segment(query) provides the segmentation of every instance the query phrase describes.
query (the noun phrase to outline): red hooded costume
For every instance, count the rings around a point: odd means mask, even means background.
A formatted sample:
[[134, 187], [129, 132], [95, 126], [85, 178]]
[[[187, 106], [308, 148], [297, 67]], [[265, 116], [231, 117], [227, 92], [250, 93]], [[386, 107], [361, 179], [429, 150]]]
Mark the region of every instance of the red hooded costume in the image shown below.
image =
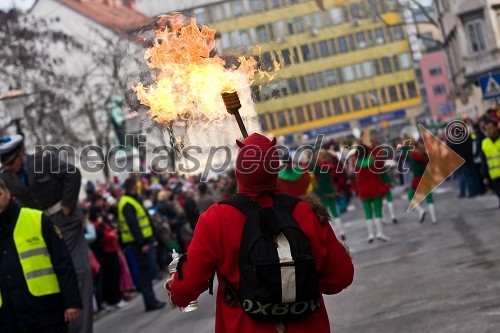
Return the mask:
[[[237, 288], [239, 283], [239, 255], [240, 243], [246, 216], [233, 206], [214, 204], [199, 218], [193, 238], [187, 253], [187, 260], [182, 267], [182, 280], [176, 274], [170, 286], [173, 298], [178, 306], [184, 307], [194, 300], [209, 287], [209, 280], [215, 272], [219, 281], [226, 280]], [[337, 239], [329, 223], [321, 223], [311, 207], [306, 202], [300, 202], [294, 210], [293, 215], [299, 225], [310, 240], [320, 281], [320, 289], [323, 294], [334, 294], [340, 292], [352, 283], [354, 271], [351, 259]], [[241, 142], [237, 142], [240, 147], [236, 163], [236, 174], [239, 192], [255, 198], [260, 191], [265, 190], [279, 193], [277, 186], [277, 174], [279, 163], [276, 151], [274, 147], [275, 140], [271, 141], [259, 134], [253, 134]], [[246, 333], [276, 333], [276, 325], [267, 323], [256, 322], [243, 312], [241, 306], [231, 307], [225, 302], [222, 293], [222, 288], [218, 288], [216, 302], [216, 312], [215, 333], [231, 333], [235, 332]], [[286, 324], [288, 333], [311, 331], [317, 333], [330, 332], [330, 324], [323, 300], [321, 308], [310, 316], [304, 319]], [[263, 196], [258, 199], [260, 206], [271, 206], [272, 198]], [[271, 167], [276, 172], [269, 172]]]

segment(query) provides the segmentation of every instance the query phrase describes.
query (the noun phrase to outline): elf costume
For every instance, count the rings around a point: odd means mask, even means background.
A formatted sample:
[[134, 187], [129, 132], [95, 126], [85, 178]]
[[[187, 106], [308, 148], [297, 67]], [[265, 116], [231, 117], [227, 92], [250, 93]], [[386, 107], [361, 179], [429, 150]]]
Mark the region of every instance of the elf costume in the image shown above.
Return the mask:
[[394, 224], [397, 224], [398, 222], [395, 216], [393, 203], [393, 199], [391, 189], [394, 185], [396, 183], [395, 179], [391, 177], [388, 173], [390, 171], [387, 171], [382, 174], [382, 181], [389, 186], [389, 187], [385, 196], [385, 198], [387, 202], [387, 207], [389, 211], [389, 214], [391, 219]]
[[322, 158], [318, 158], [318, 163], [313, 167], [313, 171], [316, 177], [316, 185], [315, 194], [319, 196], [323, 205], [329, 212], [336, 228], [342, 240], [346, 239], [339, 213], [337, 208], [336, 199], [337, 193], [332, 182], [332, 179], [335, 175], [335, 167], [326, 160]]
[[[413, 199], [416, 191], [425, 172], [426, 167], [429, 162], [428, 155], [424, 152], [418, 150], [414, 150], [410, 152], [407, 147], [403, 147], [403, 153], [406, 154], [408, 163], [411, 171], [413, 175], [413, 179], [410, 187], [408, 191], [408, 200], [411, 202]], [[432, 193], [429, 193], [425, 198], [428, 205], [429, 210], [431, 217], [432, 223], [437, 223], [437, 221]], [[426, 215], [426, 211], [417, 204], [415, 207], [419, 215], [419, 222], [423, 223]]]
[[358, 154], [356, 161], [356, 165], [358, 189], [358, 195], [361, 200], [365, 214], [368, 233], [368, 242], [371, 243], [374, 239], [374, 224], [376, 231], [376, 238], [383, 241], [389, 241], [390, 239], [383, 232], [381, 218], [382, 220], [382, 203], [383, 197], [388, 193], [389, 185], [383, 182], [381, 173], [375, 171], [380, 170], [384, 167], [384, 163], [382, 160], [376, 159], [376, 153], [368, 154], [369, 149], [365, 147], [364, 154]]
[[296, 197], [300, 197], [306, 194], [309, 186], [310, 180], [310, 176], [308, 172], [304, 169], [299, 166], [294, 167], [290, 164], [278, 173], [278, 187], [281, 191], [285, 193]]

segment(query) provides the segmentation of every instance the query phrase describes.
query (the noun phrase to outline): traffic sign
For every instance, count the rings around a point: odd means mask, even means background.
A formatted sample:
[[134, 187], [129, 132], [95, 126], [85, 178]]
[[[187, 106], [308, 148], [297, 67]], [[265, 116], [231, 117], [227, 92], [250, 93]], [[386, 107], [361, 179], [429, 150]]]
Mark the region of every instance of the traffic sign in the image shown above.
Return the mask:
[[482, 77], [481, 76], [479, 80], [483, 95], [484, 100], [500, 98], [500, 72], [496, 72], [498, 73], [491, 73], [488, 75]]

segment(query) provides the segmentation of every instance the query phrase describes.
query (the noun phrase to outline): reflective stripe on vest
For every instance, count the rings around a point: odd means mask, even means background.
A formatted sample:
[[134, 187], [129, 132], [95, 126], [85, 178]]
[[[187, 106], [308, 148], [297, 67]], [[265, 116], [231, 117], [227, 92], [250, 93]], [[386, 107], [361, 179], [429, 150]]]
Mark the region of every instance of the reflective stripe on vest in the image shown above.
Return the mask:
[[120, 199], [118, 206], [119, 232], [120, 230], [121, 239], [123, 243], [130, 243], [135, 241], [135, 240], [125, 219], [123, 212], [123, 210], [126, 204], [129, 204], [133, 206], [136, 212], [136, 217], [143, 236], [145, 238], [150, 238], [153, 234], [153, 230], [151, 226], [150, 222], [145, 210], [141, 204], [137, 200], [131, 196], [123, 195]]
[[496, 179], [500, 178], [500, 137], [494, 142], [489, 138], [485, 138], [482, 143], [482, 149], [487, 161], [488, 170], [491, 179]]
[[[58, 280], [53, 268], [50, 256], [42, 232], [42, 211], [26, 208], [21, 208], [14, 231], [13, 237], [21, 266], [29, 292], [36, 297], [59, 293], [60, 289]], [[2, 305], [2, 298], [0, 293], [0, 308]]]

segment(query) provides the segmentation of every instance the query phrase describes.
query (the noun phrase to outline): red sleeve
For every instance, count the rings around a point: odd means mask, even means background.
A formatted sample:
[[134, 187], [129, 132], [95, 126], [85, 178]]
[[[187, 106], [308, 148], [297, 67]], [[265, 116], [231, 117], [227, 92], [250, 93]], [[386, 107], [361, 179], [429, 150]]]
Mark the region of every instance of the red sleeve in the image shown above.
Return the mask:
[[301, 227], [307, 234], [310, 239], [317, 265], [317, 269], [320, 281], [320, 291], [324, 294], [333, 294], [338, 293], [349, 286], [353, 282], [354, 270], [352, 260], [344, 248], [337, 239], [329, 223], [320, 223], [316, 215], [306, 203], [300, 203], [296, 208], [293, 215], [299, 223]]
[[321, 239], [322, 246], [326, 247], [326, 255], [323, 262], [323, 266], [320, 272], [320, 291], [324, 294], [335, 294], [340, 292], [352, 283], [354, 275], [354, 267], [351, 259], [347, 252], [337, 239], [330, 225], [323, 225]]
[[217, 209], [217, 205], [214, 205], [201, 215], [198, 222], [191, 242], [187, 252], [187, 260], [182, 265], [182, 280], [178, 278], [177, 272], [171, 284], [171, 289], [174, 301], [178, 306], [183, 307], [187, 306], [190, 302], [197, 299], [199, 295], [208, 289], [210, 280], [214, 274], [217, 266], [217, 248], [208, 226], [210, 222], [219, 220], [219, 215]]

